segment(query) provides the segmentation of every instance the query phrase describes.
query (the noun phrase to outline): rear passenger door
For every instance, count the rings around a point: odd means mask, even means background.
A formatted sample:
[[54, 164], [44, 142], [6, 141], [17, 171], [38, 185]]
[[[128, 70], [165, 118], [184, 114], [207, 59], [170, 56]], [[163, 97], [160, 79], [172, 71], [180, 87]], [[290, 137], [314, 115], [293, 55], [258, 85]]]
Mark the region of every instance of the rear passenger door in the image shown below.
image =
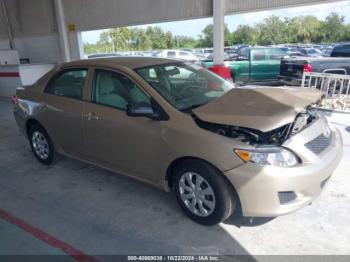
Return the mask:
[[266, 54], [265, 49], [252, 49], [251, 52], [250, 56], [251, 62], [251, 80], [258, 81], [264, 80], [268, 79], [269, 71], [267, 67], [267, 58]]
[[277, 80], [280, 73], [280, 70], [281, 60], [286, 54], [286, 52], [281, 49], [275, 48], [277, 49], [268, 49], [268, 60], [266, 64], [268, 71], [266, 75], [266, 79], [271, 80]]
[[144, 117], [131, 117], [126, 115], [127, 104], [139, 102], [151, 103], [150, 97], [133, 81], [127, 76], [119, 72], [103, 69], [96, 69], [94, 73], [91, 89], [91, 102], [84, 108], [85, 154], [85, 158], [93, 162], [118, 171], [122, 173], [153, 181], [159, 172], [159, 152], [160, 122]]
[[67, 154], [75, 156], [80, 156], [81, 154], [83, 141], [82, 122], [82, 116], [84, 104], [84, 99], [86, 96], [88, 75], [89, 71], [88, 68], [68, 68], [60, 71], [49, 81], [40, 98], [43, 107], [38, 114], [38, 119], [43, 125], [48, 132], [56, 147], [62, 150]]

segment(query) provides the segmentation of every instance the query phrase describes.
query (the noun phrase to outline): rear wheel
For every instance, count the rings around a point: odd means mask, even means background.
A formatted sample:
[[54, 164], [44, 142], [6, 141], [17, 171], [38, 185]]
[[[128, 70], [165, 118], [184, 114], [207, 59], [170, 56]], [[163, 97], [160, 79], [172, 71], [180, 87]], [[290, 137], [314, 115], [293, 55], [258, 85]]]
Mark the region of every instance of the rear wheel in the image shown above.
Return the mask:
[[30, 128], [29, 133], [30, 145], [35, 156], [42, 164], [49, 165], [53, 163], [54, 157], [54, 148], [52, 143], [47, 133], [44, 128], [43, 128], [39, 125], [34, 125]]
[[175, 194], [178, 202], [186, 214], [192, 219], [200, 224], [209, 225], [215, 225], [227, 219], [232, 213], [235, 208], [236, 203], [232, 189], [229, 184], [224, 178], [220, 172], [210, 165], [204, 162], [197, 160], [193, 160], [189, 161], [185, 161], [175, 169], [173, 185]]

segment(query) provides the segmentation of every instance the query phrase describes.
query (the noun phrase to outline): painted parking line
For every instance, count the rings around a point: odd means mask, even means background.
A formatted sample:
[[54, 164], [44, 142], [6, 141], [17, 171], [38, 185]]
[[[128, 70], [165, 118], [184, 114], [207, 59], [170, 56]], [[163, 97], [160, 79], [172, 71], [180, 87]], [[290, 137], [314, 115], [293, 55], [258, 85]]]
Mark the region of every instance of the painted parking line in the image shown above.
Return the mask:
[[81, 251], [68, 244], [49, 234], [36, 227], [32, 226], [23, 220], [12, 215], [4, 210], [0, 209], [0, 218], [1, 218], [18, 227], [25, 231], [36, 238], [55, 248], [59, 249], [71, 257], [75, 260], [81, 262], [97, 262], [97, 260]]

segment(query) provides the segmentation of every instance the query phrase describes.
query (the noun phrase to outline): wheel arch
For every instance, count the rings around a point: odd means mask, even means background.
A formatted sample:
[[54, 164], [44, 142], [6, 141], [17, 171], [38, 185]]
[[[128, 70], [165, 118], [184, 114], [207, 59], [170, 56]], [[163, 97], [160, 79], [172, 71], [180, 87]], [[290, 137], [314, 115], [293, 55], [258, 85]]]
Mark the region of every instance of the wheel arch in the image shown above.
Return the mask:
[[38, 120], [34, 118], [28, 118], [25, 123], [25, 128], [26, 134], [28, 139], [30, 139], [29, 135], [30, 129], [33, 125], [38, 125], [42, 128], [43, 128], [47, 135], [50, 139], [53, 144], [54, 147], [57, 152], [61, 153], [65, 152], [63, 150], [54, 138], [49, 133], [46, 127]]
[[25, 127], [26, 134], [29, 139], [29, 132], [31, 127], [35, 125], [39, 125], [40, 126], [44, 129], [46, 130], [45, 128], [37, 119], [33, 118], [30, 118], [26, 120]]
[[202, 158], [191, 156], [183, 156], [185, 157], [180, 157], [172, 161], [169, 165], [166, 170], [165, 181], [166, 182], [165, 184], [171, 192], [173, 187], [172, 182], [175, 168], [185, 161], [198, 161], [203, 162], [209, 165], [220, 173], [224, 179], [228, 182], [233, 190], [236, 191], [233, 185], [232, 184], [226, 177], [220, 169], [214, 164], [209, 161]]

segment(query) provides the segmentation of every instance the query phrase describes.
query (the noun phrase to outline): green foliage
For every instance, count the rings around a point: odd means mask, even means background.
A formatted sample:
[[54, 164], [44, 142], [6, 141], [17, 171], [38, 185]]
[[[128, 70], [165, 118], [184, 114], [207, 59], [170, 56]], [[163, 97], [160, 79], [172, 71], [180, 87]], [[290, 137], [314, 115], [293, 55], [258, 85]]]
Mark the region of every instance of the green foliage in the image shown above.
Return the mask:
[[246, 43], [253, 44], [253, 45], [257, 44], [257, 41], [258, 33], [256, 29], [247, 25], [241, 25], [239, 26], [238, 26], [237, 30], [233, 32], [229, 35], [229, 45], [239, 44]]
[[331, 13], [322, 24], [322, 31], [324, 34], [325, 40], [326, 38], [328, 42], [334, 42], [343, 40], [347, 40], [348, 39], [344, 39], [346, 31], [346, 27], [344, 23], [344, 17], [339, 15], [335, 13]]
[[[211, 24], [212, 25], [208, 25], [202, 30], [202, 34], [200, 35], [199, 36], [197, 47], [212, 47], [213, 45], [213, 25]], [[227, 45], [229, 44], [229, 40], [230, 34], [227, 24], [225, 24], [224, 27], [225, 45]]]
[[[335, 13], [331, 13], [323, 22], [314, 16], [301, 16], [290, 18], [282, 18], [275, 16], [270, 16], [254, 26], [244, 25], [239, 25], [235, 31], [230, 32], [226, 24], [224, 29], [225, 33], [225, 45], [243, 44], [260, 45], [265, 45], [285, 43], [333, 43], [345, 41], [350, 41], [350, 24], [345, 24], [345, 18]], [[154, 27], [150, 26], [145, 29], [139, 28], [129, 28], [125, 27], [110, 29], [101, 33], [99, 41], [95, 44], [85, 44], [84, 49], [87, 54], [102, 52], [112, 52], [132, 50], [137, 51], [182, 48], [209, 47], [213, 47], [213, 25], [208, 25], [202, 30], [202, 34], [198, 36], [198, 39], [186, 36], [175, 36], [169, 31], [165, 32], [159, 27]]]

